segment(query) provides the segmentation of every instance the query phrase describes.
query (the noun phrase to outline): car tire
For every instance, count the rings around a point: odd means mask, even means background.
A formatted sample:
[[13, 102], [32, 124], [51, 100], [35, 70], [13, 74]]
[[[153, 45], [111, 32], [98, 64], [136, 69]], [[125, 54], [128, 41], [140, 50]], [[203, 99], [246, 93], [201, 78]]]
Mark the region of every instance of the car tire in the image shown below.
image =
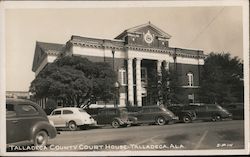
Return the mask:
[[165, 118], [161, 117], [158, 117], [156, 120], [156, 124], [159, 125], [165, 125], [166, 123], [166, 122]]
[[120, 126], [120, 122], [119, 124], [118, 120], [113, 120], [111, 124], [113, 128], [119, 128]]
[[48, 139], [48, 135], [46, 131], [40, 130], [42, 131], [37, 132], [34, 137], [33, 140], [34, 146], [36, 146], [43, 147], [47, 145]]
[[184, 115], [182, 118], [182, 121], [185, 123], [191, 123], [192, 122], [192, 118], [188, 115]]
[[220, 115], [215, 115], [212, 117], [212, 121], [215, 121], [213, 122], [217, 121], [221, 121], [222, 120]]
[[75, 122], [74, 121], [70, 121], [68, 124], [68, 127], [70, 131], [76, 131], [77, 130], [77, 126]]

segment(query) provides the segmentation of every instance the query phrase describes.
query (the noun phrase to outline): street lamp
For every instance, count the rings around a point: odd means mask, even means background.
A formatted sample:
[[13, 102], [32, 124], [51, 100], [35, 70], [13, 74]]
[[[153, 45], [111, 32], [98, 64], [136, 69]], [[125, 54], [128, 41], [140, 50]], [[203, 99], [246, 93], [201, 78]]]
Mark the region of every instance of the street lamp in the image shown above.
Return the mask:
[[120, 86], [118, 81], [116, 81], [114, 85], [115, 89], [115, 97], [114, 101], [115, 99], [114, 107], [118, 107], [118, 103], [119, 91], [119, 86]]

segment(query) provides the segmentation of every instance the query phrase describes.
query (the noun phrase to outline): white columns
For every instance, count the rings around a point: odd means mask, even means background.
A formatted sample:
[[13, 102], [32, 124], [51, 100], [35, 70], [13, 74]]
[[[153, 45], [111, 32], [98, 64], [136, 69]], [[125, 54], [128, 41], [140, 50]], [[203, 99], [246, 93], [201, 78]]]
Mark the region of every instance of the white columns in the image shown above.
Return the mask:
[[133, 79], [133, 60], [132, 58], [128, 58], [127, 62], [128, 76], [128, 100], [130, 104], [131, 102], [131, 105], [134, 105], [134, 94]]
[[158, 75], [161, 75], [161, 66], [163, 61], [162, 60], [158, 60], [157, 63], [157, 69]]
[[138, 58], [136, 60], [136, 92], [137, 104], [138, 106], [142, 106], [142, 102], [141, 87], [141, 60], [142, 59]]

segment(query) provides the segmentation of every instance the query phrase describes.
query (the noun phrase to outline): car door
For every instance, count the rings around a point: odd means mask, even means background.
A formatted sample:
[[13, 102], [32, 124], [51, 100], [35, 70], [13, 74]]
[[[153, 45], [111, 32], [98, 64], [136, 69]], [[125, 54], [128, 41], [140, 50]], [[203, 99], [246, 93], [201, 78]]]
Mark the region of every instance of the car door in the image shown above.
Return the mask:
[[17, 131], [22, 129], [22, 125], [21, 127], [20, 122], [16, 112], [14, 108], [14, 104], [6, 104], [6, 129], [7, 139], [7, 143], [9, 143], [18, 142], [23, 140], [23, 136], [20, 136], [21, 132]]
[[216, 115], [220, 115], [219, 111], [216, 105], [208, 105], [207, 108], [207, 116], [211, 118]]
[[108, 111], [107, 109], [106, 120], [105, 119], [106, 124], [107, 124], [111, 123], [114, 119], [114, 118], [118, 117], [118, 113], [119, 114], [116, 109], [109, 109]]
[[205, 105], [201, 105], [203, 106], [198, 106], [197, 118], [198, 117], [201, 119], [208, 119], [209, 118], [208, 109], [207, 111], [207, 106]]
[[67, 109], [63, 109], [65, 110], [62, 110], [62, 114], [60, 123], [61, 125], [65, 125], [66, 127], [66, 124], [70, 121], [75, 119], [74, 116], [73, 111]]
[[49, 118], [50, 118], [51, 122], [52, 120], [55, 126], [55, 127], [59, 127], [66, 126], [62, 124], [61, 115], [61, 110], [56, 110], [52, 112]]
[[140, 112], [138, 116], [138, 120], [142, 122], [147, 122], [151, 121], [151, 117], [150, 119], [151, 115], [150, 110], [149, 108], [143, 108]]
[[17, 129], [19, 129], [19, 133], [18, 134], [21, 141], [30, 140], [32, 133], [33, 128], [35, 124], [40, 121], [45, 121], [45, 118], [41, 115], [40, 114], [36, 107], [33, 106], [33, 105], [26, 103], [21, 104], [15, 105], [14, 110], [15, 108], [16, 113], [19, 118], [18, 118], [16, 123], [17, 123], [18, 127], [22, 127]]
[[99, 110], [97, 117], [97, 119], [96, 119], [98, 124], [105, 124], [106, 118], [106, 110]]

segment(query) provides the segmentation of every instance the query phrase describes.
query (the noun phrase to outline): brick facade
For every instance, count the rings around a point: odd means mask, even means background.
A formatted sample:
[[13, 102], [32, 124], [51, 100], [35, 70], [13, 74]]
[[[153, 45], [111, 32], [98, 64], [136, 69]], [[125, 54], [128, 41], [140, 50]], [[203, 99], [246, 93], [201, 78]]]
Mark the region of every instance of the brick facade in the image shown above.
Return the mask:
[[44, 63], [54, 62], [52, 59], [43, 61], [40, 56], [47, 56], [47, 58], [51, 56], [68, 55], [73, 55], [86, 58], [94, 62], [107, 62], [114, 67], [115, 72], [117, 72], [119, 87], [119, 106], [134, 105], [140, 106], [143, 105], [149, 105], [145, 102], [147, 95], [147, 86], [150, 76], [154, 70], [156, 76], [160, 71], [162, 66], [169, 70], [169, 69], [176, 70], [178, 77], [177, 84], [180, 89], [177, 94], [182, 103], [191, 102], [198, 102], [197, 95], [199, 88], [199, 80], [202, 66], [204, 63], [205, 56], [202, 51], [169, 47], [169, 41], [171, 36], [150, 23], [149, 23], [128, 29], [120, 34], [113, 40], [91, 38], [76, 36], [72, 36], [70, 40], [64, 45], [54, 47], [53, 52], [43, 46], [52, 47], [45, 44], [40, 44], [40, 49], [36, 49], [33, 64], [33, 71], [39, 73], [38, 69], [41, 69], [45, 67]]

